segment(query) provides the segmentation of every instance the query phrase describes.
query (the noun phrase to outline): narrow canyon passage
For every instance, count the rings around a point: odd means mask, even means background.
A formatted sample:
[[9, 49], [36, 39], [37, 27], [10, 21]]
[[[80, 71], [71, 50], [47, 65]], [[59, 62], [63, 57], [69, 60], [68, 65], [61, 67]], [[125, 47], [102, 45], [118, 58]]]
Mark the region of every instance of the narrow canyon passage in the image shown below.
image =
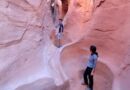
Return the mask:
[[[126, 17], [122, 18], [119, 18], [126, 14], [127, 15], [129, 10], [126, 10], [125, 9], [126, 7], [129, 8], [128, 4], [124, 2], [122, 6], [121, 3], [117, 3], [117, 5], [118, 6], [112, 6], [108, 4], [111, 3], [115, 3], [117, 2], [111, 1], [99, 0], [94, 2], [94, 8], [95, 8], [93, 14], [90, 12], [86, 14], [83, 8], [84, 5], [87, 5], [85, 4], [81, 4], [86, 1], [82, 0], [77, 1], [77, 3], [75, 0], [74, 4], [69, 4], [71, 8], [69, 8], [64, 20], [66, 24], [65, 25], [66, 30], [65, 28], [67, 34], [63, 39], [63, 45], [65, 44], [64, 42], [68, 43], [73, 42], [77, 39], [77, 42], [71, 44], [63, 49], [63, 51], [61, 54], [61, 58], [62, 64], [65, 69], [66, 72], [70, 79], [70, 90], [77, 89], [75, 90], [84, 89], [84, 88], [85, 87], [81, 86], [81, 77], [79, 78], [80, 73], [81, 74], [80, 69], [81, 71], [85, 69], [81, 68], [82, 64], [86, 63], [85, 61], [87, 60], [86, 55], [88, 55], [88, 51], [89, 52], [87, 48], [92, 44], [98, 45], [98, 49], [100, 53], [99, 64], [100, 65], [98, 69], [97, 70], [95, 78], [95, 84], [94, 88], [97, 90], [119, 90], [120, 86], [121, 88], [122, 86], [117, 79], [119, 73], [122, 66], [121, 62], [125, 63], [122, 59], [122, 58], [125, 52], [124, 53], [123, 49], [126, 50], [120, 42], [122, 41], [126, 43], [123, 45], [129, 48], [129, 44], [127, 43], [130, 41], [128, 39], [129, 35], [124, 32], [129, 32], [128, 30], [129, 26], [125, 25], [130, 20]], [[124, 10], [126, 11], [125, 12], [125, 14], [121, 14], [119, 17], [117, 14]], [[76, 11], [77, 10], [83, 10], [82, 14], [81, 16], [80, 11], [77, 14]], [[85, 33], [85, 35], [75, 34], [76, 32], [81, 33]], [[123, 39], [119, 40], [118, 36], [120, 37], [120, 34], [122, 38]], [[88, 16], [92, 14], [91, 20]], [[108, 13], [113, 12], [112, 16]], [[125, 26], [125, 31], [122, 31], [121, 27], [123, 30]], [[82, 16], [82, 15], [86, 15], [86, 17], [83, 17]], [[72, 18], [76, 18], [77, 20], [74, 19], [74, 22]], [[84, 20], [89, 22], [82, 23], [84, 22]], [[126, 23], [122, 26], [121, 23]], [[125, 39], [129, 41], [125, 42], [124, 40]], [[73, 53], [73, 55], [71, 54], [68, 55], [68, 53]], [[90, 11], [94, 9], [89, 8]], [[115, 47], [118, 47], [119, 44], [120, 49]], [[119, 31], [123, 32], [122, 35]], [[119, 25], [121, 24], [120, 28], [119, 30]], [[70, 15], [70, 11], [71, 13], [73, 15]], [[70, 38], [66, 40], [65, 41], [66, 38]], [[114, 82], [119, 82], [116, 84]], [[93, 5], [92, 3], [89, 5]], [[116, 13], [115, 9], [117, 9]], [[79, 19], [78, 17], [80, 17], [80, 21]], [[83, 22], [82, 18], [84, 18]], [[127, 22], [125, 21], [127, 18]], [[122, 54], [122, 56], [118, 55]], [[105, 43], [108, 42], [109, 44]], [[81, 6], [80, 8], [78, 7]], [[110, 9], [108, 8], [111, 7]], [[85, 9], [87, 12], [86, 8]], [[79, 22], [81, 23], [76, 23]], [[83, 27], [85, 28], [80, 28]]]
[[[75, 50], [79, 48], [76, 47], [81, 47], [83, 46], [78, 45], [75, 47], [72, 46], [76, 45], [74, 44], [80, 41], [79, 39], [83, 37], [82, 35], [77, 35], [78, 37], [77, 41], [75, 40], [77, 39], [68, 41], [65, 39], [69, 37], [65, 36], [64, 35], [63, 40], [64, 40], [62, 44], [65, 49], [64, 51], [64, 48], [61, 54], [61, 61], [64, 68], [69, 78], [69, 83], [70, 85], [69, 90], [82, 90], [80, 89], [84, 90], [85, 88], [85, 87], [81, 85], [81, 82], [83, 78], [83, 72], [85, 68], [82, 67], [82, 65], [87, 62], [87, 58], [85, 63], [85, 60], [83, 62], [83, 59], [75, 58], [73, 57], [82, 57], [85, 55], [76, 51], [72, 51], [73, 52], [72, 58], [74, 59], [68, 58], [72, 56], [71, 55], [67, 55], [67, 53], [72, 52], [70, 51], [66, 52], [65, 51], [66, 49], [71, 50], [71, 49], [75, 49]], [[95, 80], [94, 89], [99, 90], [112, 90], [112, 86], [114, 78], [112, 71], [109, 68], [109, 67], [104, 64], [99, 61], [96, 73], [94, 80]], [[90, 1], [91, 2], [87, 2], [85, 3], [88, 3], [88, 7], [84, 9], [86, 10], [88, 8], [90, 12], [89, 12], [85, 14], [89, 14], [85, 16], [87, 16], [92, 15], [92, 11], [90, 10], [94, 10], [91, 8], [95, 6], [91, 6], [90, 7], [91, 3], [95, 3]], [[56, 40], [55, 34], [50, 34], [55, 36], [51, 36], [51, 38], [54, 44], [56, 45], [56, 42], [59, 42], [53, 39], [55, 38]], [[79, 28], [81, 24], [81, 21], [80, 23], [76, 24], [78, 26], [73, 26], [71, 27], [78, 28]], [[81, 52], [87, 53], [88, 51], [83, 50], [79, 49], [80, 51]], [[81, 4], [81, 8], [83, 4], [84, 7], [85, 6], [83, 3], [82, 5], [80, 1], [78, 2], [77, 3], [77, 4]], [[65, 7], [66, 3], [63, 3], [64, 8], [66, 8], [67, 6]], [[82, 33], [87, 33], [84, 31], [86, 30], [82, 31]], [[71, 33], [72, 36], [74, 34], [70, 32], [69, 32], [67, 33]], [[81, 31], [76, 29], [77, 33], [79, 31]], [[67, 25], [65, 27], [66, 32], [67, 31], [66, 29]], [[86, 1], [81, 0], [83, 1], [81, 2], [85, 2]], [[89, 17], [88, 18], [88, 19], [92, 17], [91, 16]], [[86, 23], [82, 25], [83, 27]], [[76, 54], [79, 56], [74, 56]], [[101, 87], [98, 85], [102, 85]], [[67, 48], [72, 47], [69, 49]], [[66, 14], [67, 16], [68, 14], [68, 13]], [[86, 48], [88, 47], [83, 47], [85, 48]], [[72, 2], [71, 3], [73, 6]], [[77, 17], [72, 17], [75, 18]], [[69, 12], [69, 10], [67, 11]], [[85, 13], [84, 11], [83, 13]], [[86, 55], [87, 57], [87, 54]]]

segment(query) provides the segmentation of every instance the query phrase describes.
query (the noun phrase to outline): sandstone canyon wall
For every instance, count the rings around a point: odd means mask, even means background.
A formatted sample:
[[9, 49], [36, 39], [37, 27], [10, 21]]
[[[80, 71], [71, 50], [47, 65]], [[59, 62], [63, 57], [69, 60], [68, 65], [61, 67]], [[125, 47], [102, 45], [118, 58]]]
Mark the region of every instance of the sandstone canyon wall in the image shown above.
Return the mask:
[[[0, 0], [0, 64], [0, 90], [83, 90], [86, 88], [81, 85], [82, 76], [89, 53], [89, 46], [92, 44], [96, 45], [98, 49], [99, 55], [98, 63], [94, 79], [94, 90], [129, 90], [130, 76], [130, 50], [129, 52], [130, 46], [130, 30], [129, 32], [130, 26], [130, 0], [60, 0]], [[62, 47], [57, 49], [57, 40], [55, 35], [57, 22], [58, 18], [63, 18], [65, 29], [62, 41]]]
[[[37, 89], [57, 88], [56, 84], [57, 85], [59, 86], [63, 84], [63, 81], [67, 80], [66, 79], [66, 77], [61, 67], [59, 60], [59, 55], [61, 50], [56, 48], [51, 42], [49, 38], [49, 34], [52, 29], [54, 26], [52, 22], [50, 7], [50, 2], [45, 0], [36, 0], [38, 1], [32, 0], [1, 0], [0, 3], [0, 55], [0, 60], [1, 64], [0, 69], [0, 90], [16, 90], [14, 89], [22, 90], [24, 89], [24, 85], [29, 89], [31, 90], [31, 88], [36, 90]], [[35, 86], [35, 82], [42, 82], [41, 86]], [[28, 84], [32, 84], [30, 83], [34, 83], [34, 87], [29, 88]]]

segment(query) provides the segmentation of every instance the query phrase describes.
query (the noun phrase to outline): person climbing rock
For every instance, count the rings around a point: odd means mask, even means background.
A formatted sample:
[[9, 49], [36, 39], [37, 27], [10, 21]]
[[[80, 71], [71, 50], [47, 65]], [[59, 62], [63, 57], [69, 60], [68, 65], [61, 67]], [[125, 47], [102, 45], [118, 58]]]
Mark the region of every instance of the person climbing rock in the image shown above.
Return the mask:
[[98, 54], [96, 50], [96, 46], [92, 45], [90, 47], [91, 56], [90, 54], [87, 64], [87, 67], [83, 75], [84, 79], [84, 82], [82, 82], [83, 85], [87, 85], [88, 86], [87, 90], [93, 90], [93, 76], [95, 72], [97, 62], [98, 56]]
[[64, 20], [60, 19], [59, 20], [58, 31], [57, 35], [58, 41], [58, 47], [61, 47], [61, 39], [63, 35], [64, 27], [63, 23], [61, 22]]

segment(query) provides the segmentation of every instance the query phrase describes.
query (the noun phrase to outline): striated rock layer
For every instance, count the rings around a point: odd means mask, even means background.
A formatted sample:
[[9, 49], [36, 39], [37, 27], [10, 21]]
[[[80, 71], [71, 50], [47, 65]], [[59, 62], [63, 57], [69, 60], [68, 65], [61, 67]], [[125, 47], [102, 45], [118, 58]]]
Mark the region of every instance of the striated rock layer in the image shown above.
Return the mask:
[[[53, 89], [57, 89], [57, 87], [63, 86], [65, 81], [66, 83], [67, 81], [67, 77], [64, 72], [59, 60], [60, 60], [60, 55], [61, 49], [59, 49], [52, 44], [49, 38], [50, 31], [51, 31], [54, 26], [52, 22], [50, 7], [49, 8], [50, 3], [49, 1], [43, 0], [1, 0], [0, 3], [0, 64], [1, 62], [0, 69], [0, 90], [21, 90], [25, 89], [26, 90], [30, 89], [36, 90], [45, 89], [49, 90], [53, 88]], [[50, 83], [50, 85], [47, 84]], [[38, 84], [40, 85], [35, 85]]]
[[[80, 81], [82, 76], [81, 73], [84, 70], [87, 59], [87, 57], [89, 54], [89, 46], [92, 44], [96, 45], [98, 49], [99, 54], [99, 58], [96, 72], [94, 80], [95, 80], [94, 86], [94, 90], [129, 90], [130, 68], [129, 63], [130, 65], [129, 54], [130, 42], [129, 37], [130, 39], [130, 32], [129, 34], [130, 24], [129, 26], [130, 20], [129, 16], [130, 14], [130, 3], [128, 0], [124, 1], [120, 0], [95, 0], [94, 5], [94, 11], [91, 18], [88, 22], [83, 22], [83, 33], [85, 33], [80, 40], [76, 43], [65, 48], [62, 53], [61, 57], [62, 59], [62, 63], [67, 73], [71, 78], [72, 85], [72, 89], [70, 90], [79, 90], [80, 85], [81, 81]], [[81, 32], [76, 29], [75, 31], [71, 30], [72, 31], [69, 31], [71, 36], [73, 37], [73, 33], [76, 32]], [[71, 26], [76, 28], [77, 24], [76, 26], [71, 25]], [[79, 38], [79, 35], [75, 36]], [[66, 54], [68, 53], [74, 53], [72, 54]], [[70, 19], [74, 18], [76, 17], [70, 17], [72, 18]], [[71, 10], [74, 11], [75, 9]], [[81, 1], [83, 0], [78, 0]], [[72, 20], [67, 20], [70, 21]], [[73, 31], [72, 33], [70, 32]], [[76, 86], [75, 88], [73, 87]]]
[[[96, 45], [98, 49], [99, 55], [98, 63], [95, 75], [94, 76], [94, 90], [129, 90], [130, 77], [130, 50], [129, 52], [130, 44], [130, 30], [129, 32], [130, 26], [130, 1], [128, 0], [0, 0], [0, 64], [0, 90], [83, 90], [86, 88], [81, 85], [83, 71], [85, 70], [85, 66], [88, 58], [89, 52], [89, 46], [92, 44]], [[63, 18], [63, 22], [65, 27], [62, 43], [63, 46], [61, 48], [57, 48], [56, 28], [55, 27], [59, 18]]]

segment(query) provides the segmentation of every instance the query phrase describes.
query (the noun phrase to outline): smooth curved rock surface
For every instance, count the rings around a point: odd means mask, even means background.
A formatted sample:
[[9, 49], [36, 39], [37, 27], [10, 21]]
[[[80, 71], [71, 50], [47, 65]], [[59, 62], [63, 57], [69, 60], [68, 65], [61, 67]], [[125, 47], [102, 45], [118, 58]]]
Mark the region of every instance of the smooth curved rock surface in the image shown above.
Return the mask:
[[54, 79], [40, 79], [42, 80], [38, 80], [30, 84], [25, 85], [18, 88], [15, 90], [57, 90], [57, 88], [53, 80]]
[[[35, 85], [35, 82], [39, 84], [39, 83], [43, 84], [44, 83], [40, 82], [36, 80], [50, 78], [55, 82], [53, 84], [56, 86], [64, 85], [64, 83], [68, 80], [66, 75], [64, 72], [62, 67], [60, 63], [60, 55], [61, 49], [58, 48], [54, 46], [49, 38], [50, 31], [51, 31], [54, 26], [52, 21], [50, 9], [49, 4], [51, 3], [44, 0], [26, 0], [16, 0], [1, 0], [0, 3], [0, 64], [1, 62], [0, 71], [0, 89], [3, 90], [14, 90], [19, 87], [26, 85], [29, 85], [29, 88], [33, 88], [33, 81]], [[48, 79], [47, 81], [44, 82], [48, 82]]]
[[[99, 57], [99, 62], [101, 62], [105, 64], [109, 68], [111, 73], [110, 75], [108, 74], [109, 77], [113, 76], [113, 80], [107, 82], [109, 83], [107, 87], [104, 85], [100, 88], [101, 83], [105, 83], [107, 81], [103, 80], [103, 75], [105, 75], [103, 66], [102, 64], [100, 68], [97, 68], [97, 72], [95, 76], [95, 88], [100, 90], [104, 90], [104, 88], [110, 90], [123, 90], [124, 87], [127, 90], [129, 90], [129, 78], [130, 80], [129, 74], [130, 76], [129, 67], [129, 63], [130, 63], [128, 59], [129, 58], [129, 54], [130, 42], [129, 37], [130, 39], [130, 35], [129, 31], [130, 27], [128, 24], [130, 21], [129, 14], [130, 16], [130, 5], [129, 1], [124, 1], [120, 0], [114, 1], [116, 0], [95, 0], [95, 8], [92, 17], [89, 21], [84, 23], [84, 27], [83, 25], [85, 35], [76, 43], [70, 46], [66, 47], [63, 51], [61, 56], [62, 60], [62, 62], [67, 74], [69, 71], [69, 74], [72, 80], [72, 82], [78, 81], [77, 83], [81, 83], [78, 78], [75, 74], [82, 70], [84, 68], [85, 70], [85, 64], [87, 59], [87, 55], [89, 55], [89, 46], [93, 44], [97, 46], [98, 47]], [[98, 72], [104, 72], [104, 73], [104, 74], [98, 75]], [[72, 69], [71, 71], [68, 67], [69, 67], [73, 68]], [[78, 84], [81, 89], [82, 87], [82, 86]], [[66, 54], [68, 53], [74, 53], [72, 54]], [[123, 77], [128, 77], [126, 81], [126, 78]], [[75, 29], [77, 25], [76, 26], [74, 25]], [[70, 33], [71, 35], [74, 33]], [[73, 87], [75, 84], [71, 86]], [[74, 74], [71, 73], [76, 73]]]

